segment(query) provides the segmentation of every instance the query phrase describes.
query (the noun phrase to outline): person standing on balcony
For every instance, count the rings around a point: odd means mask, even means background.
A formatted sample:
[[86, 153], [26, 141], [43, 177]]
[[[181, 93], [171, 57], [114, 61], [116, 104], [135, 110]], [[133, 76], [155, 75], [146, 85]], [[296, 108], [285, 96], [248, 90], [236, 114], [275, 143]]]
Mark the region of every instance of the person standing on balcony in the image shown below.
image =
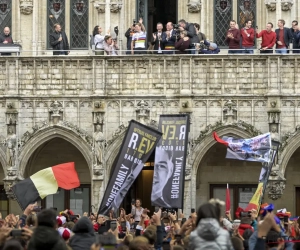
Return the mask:
[[228, 54], [235, 54], [240, 53], [240, 31], [237, 27], [236, 24], [237, 24], [235, 20], [231, 20], [230, 23], [230, 28], [227, 33], [226, 39], [226, 43], [227, 43], [229, 47]]
[[252, 21], [250, 20], [246, 20], [245, 25], [245, 27], [241, 29], [242, 43], [243, 53], [246, 54], [254, 54], [253, 45], [254, 47], [255, 39], [255, 32], [253, 28], [251, 27], [252, 25]]
[[175, 46], [176, 36], [176, 32], [173, 28], [173, 24], [172, 22], [168, 22], [166, 25], [166, 29], [167, 29], [164, 36], [162, 41], [164, 44], [165, 51], [162, 53], [167, 54], [174, 54]]
[[[0, 43], [5, 44], [12, 44], [14, 43], [12, 38], [11, 36], [10, 29], [9, 27], [5, 27], [3, 31], [3, 34], [1, 34], [0, 39]], [[2, 56], [9, 56], [12, 54], [10, 53], [1, 53]]]
[[289, 28], [284, 27], [285, 23], [286, 22], [282, 19], [279, 19], [278, 22], [278, 29], [275, 30], [276, 36], [276, 53], [279, 54], [287, 54], [288, 52], [289, 44], [291, 43], [292, 39], [292, 35]]
[[132, 36], [131, 50], [131, 54], [145, 54], [146, 50], [146, 40], [147, 34], [145, 28], [143, 24], [143, 20], [141, 17], [138, 23], [136, 23], [135, 28], [136, 33]]
[[163, 32], [163, 24], [159, 22], [158, 24], [157, 22], [157, 32], [155, 32], [153, 33], [153, 37], [151, 42], [154, 47], [155, 54], [162, 54], [162, 53], [164, 49], [164, 45], [163, 40], [165, 39], [166, 33]]
[[266, 30], [263, 30], [259, 33], [257, 28], [256, 33], [256, 38], [258, 38], [262, 37], [262, 41], [260, 51], [260, 53], [273, 53], [273, 48], [276, 42], [276, 34], [273, 30], [272, 32], [273, 25], [270, 21], [266, 26]]
[[290, 29], [292, 35], [293, 51], [294, 54], [298, 54], [299, 53], [300, 55], [300, 32], [298, 24], [298, 21], [296, 20], [295, 19], [292, 23], [292, 27]]
[[63, 29], [61, 27], [59, 23], [55, 24], [54, 25], [55, 33], [54, 31], [51, 35], [50, 33], [50, 44], [52, 47], [54, 51], [53, 50], [53, 55], [67, 55], [70, 53], [69, 48], [69, 44], [68, 39], [65, 32], [61, 30]]

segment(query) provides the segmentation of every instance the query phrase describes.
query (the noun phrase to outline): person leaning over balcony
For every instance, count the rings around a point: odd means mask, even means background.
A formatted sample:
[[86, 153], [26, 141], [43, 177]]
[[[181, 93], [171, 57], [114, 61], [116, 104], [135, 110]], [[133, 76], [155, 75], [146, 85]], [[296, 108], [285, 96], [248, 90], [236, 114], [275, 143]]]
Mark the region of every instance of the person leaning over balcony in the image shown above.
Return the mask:
[[62, 29], [60, 25], [61, 24], [55, 23], [54, 26], [55, 31], [51, 34], [50, 35], [50, 44], [55, 51], [53, 51], [53, 55], [67, 55], [70, 53], [69, 48], [68, 38], [67, 38], [66, 34]]
[[[11, 36], [10, 29], [9, 27], [5, 27], [3, 31], [3, 34], [0, 35], [0, 43], [7, 44], [12, 44], [14, 43], [12, 38]], [[1, 53], [2, 56], [9, 56], [12, 54], [10, 53]]]
[[205, 46], [206, 44], [206, 48], [201, 48], [200, 50], [201, 54], [217, 54], [221, 51], [220, 50], [217, 45], [216, 43], [209, 42], [205, 40], [204, 41], [200, 41], [200, 43], [204, 43]]
[[104, 47], [103, 49], [104, 36], [100, 33], [102, 33], [102, 28], [99, 26], [95, 26], [93, 33], [94, 38], [95, 50], [95, 55], [104, 55]]
[[175, 42], [175, 49], [180, 51], [176, 51], [176, 54], [188, 54], [188, 50], [186, 50], [190, 48], [190, 39], [187, 34], [187, 30], [186, 32], [185, 30], [180, 32], [180, 36], [179, 40]]
[[275, 30], [276, 36], [276, 53], [279, 54], [287, 54], [289, 45], [291, 43], [292, 39], [292, 35], [289, 28], [284, 27], [285, 23], [285, 22], [283, 19], [279, 19], [278, 22], [278, 29]]
[[131, 50], [131, 54], [144, 54], [146, 50], [146, 38], [147, 34], [145, 28], [143, 24], [143, 20], [141, 17], [138, 23], [136, 23], [135, 28], [136, 33], [132, 36]]
[[260, 32], [259, 33], [257, 28], [256, 33], [256, 38], [258, 38], [262, 37], [262, 41], [261, 46], [260, 53], [273, 53], [273, 48], [276, 42], [276, 34], [273, 30], [272, 32], [273, 25], [270, 21], [266, 26], [266, 30], [263, 30]]
[[189, 38], [190, 42], [189, 49], [190, 49], [189, 53], [192, 54], [196, 54], [195, 43], [199, 43], [200, 42], [199, 38], [196, 33], [196, 30], [193, 23], [189, 23], [184, 20], [185, 19], [180, 19], [178, 23], [180, 25], [179, 28], [180, 31], [186, 31], [186, 33]]

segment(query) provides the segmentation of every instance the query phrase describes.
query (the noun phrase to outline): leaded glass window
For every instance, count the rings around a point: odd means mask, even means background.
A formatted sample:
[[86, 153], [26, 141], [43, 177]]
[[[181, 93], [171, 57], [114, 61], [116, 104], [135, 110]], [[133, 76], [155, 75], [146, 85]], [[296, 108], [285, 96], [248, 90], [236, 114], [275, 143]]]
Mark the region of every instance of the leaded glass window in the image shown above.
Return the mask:
[[47, 47], [48, 49], [53, 48], [50, 46], [49, 35], [54, 32], [54, 24], [58, 23], [63, 28], [61, 29], [65, 31], [65, 0], [48, 0], [47, 3], [48, 3], [47, 8], [48, 25], [47, 26], [48, 34], [47, 43]]
[[256, 17], [256, 0], [238, 0], [238, 11], [237, 9], [238, 17], [238, 23], [240, 28], [244, 27], [245, 25], [246, 20], [251, 20], [252, 22], [252, 27], [255, 27], [256, 25], [255, 19]]
[[11, 30], [12, 16], [12, 1], [10, 0], [0, 0], [0, 33], [3, 33], [4, 28], [6, 27], [10, 27]]
[[232, 18], [232, 0], [214, 0], [214, 11], [215, 17], [214, 28], [214, 32], [215, 42], [221, 47], [227, 46], [226, 41], [225, 43], [226, 37], [226, 35], [229, 28], [230, 21]]
[[88, 49], [89, 41], [88, 42], [89, 37], [88, 32], [88, 0], [71, 0], [71, 9], [70, 16], [71, 20], [70, 24], [71, 26], [70, 45], [71, 49]]

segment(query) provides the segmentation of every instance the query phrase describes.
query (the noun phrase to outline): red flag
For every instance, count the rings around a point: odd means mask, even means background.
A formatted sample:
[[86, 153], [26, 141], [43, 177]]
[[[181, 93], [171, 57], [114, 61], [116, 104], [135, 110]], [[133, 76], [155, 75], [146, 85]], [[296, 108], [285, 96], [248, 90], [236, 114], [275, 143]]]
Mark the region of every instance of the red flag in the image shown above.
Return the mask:
[[230, 210], [231, 205], [230, 202], [230, 191], [228, 183], [227, 183], [226, 198], [226, 212], [229, 212]]
[[213, 136], [216, 141], [228, 147], [229, 143], [223, 140], [218, 136], [216, 132], [213, 132]]

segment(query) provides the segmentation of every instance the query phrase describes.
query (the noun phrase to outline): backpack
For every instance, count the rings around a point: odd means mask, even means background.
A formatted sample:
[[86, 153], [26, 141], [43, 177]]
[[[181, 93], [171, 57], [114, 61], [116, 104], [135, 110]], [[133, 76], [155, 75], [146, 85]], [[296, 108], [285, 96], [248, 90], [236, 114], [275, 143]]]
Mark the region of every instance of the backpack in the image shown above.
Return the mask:
[[94, 36], [92, 35], [90, 35], [90, 46], [91, 50], [94, 44], [95, 46], [94, 40]]

